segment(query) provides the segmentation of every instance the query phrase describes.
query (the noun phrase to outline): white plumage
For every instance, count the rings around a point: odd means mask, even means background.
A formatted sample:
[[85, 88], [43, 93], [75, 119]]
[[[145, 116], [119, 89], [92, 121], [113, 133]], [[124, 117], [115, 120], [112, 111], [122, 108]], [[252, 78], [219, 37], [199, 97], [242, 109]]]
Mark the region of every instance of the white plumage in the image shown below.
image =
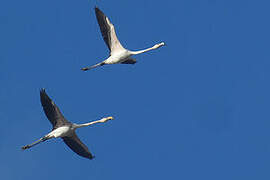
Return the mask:
[[135, 55], [143, 53], [148, 51], [153, 50], [165, 45], [164, 41], [160, 43], [153, 46], [153, 47], [142, 50], [136, 51], [131, 51], [123, 47], [117, 37], [116, 34], [114, 26], [109, 20], [107, 16], [100, 10], [96, 7], [95, 8], [95, 12], [98, 23], [104, 40], [110, 51], [110, 55], [107, 59], [102, 62], [92, 66], [83, 68], [80, 70], [86, 71], [93, 68], [107, 64], [120, 64], [118, 63], [127, 64], [136, 64], [136, 59], [130, 57], [133, 55]]

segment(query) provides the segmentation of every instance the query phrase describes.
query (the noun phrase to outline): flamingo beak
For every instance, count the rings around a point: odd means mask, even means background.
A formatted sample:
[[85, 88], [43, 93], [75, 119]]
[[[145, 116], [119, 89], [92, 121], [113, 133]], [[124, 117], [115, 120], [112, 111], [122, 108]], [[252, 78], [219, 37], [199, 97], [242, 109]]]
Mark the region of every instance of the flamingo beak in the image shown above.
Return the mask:
[[110, 116], [111, 117], [107, 117], [108, 120], [114, 120], [114, 117]]

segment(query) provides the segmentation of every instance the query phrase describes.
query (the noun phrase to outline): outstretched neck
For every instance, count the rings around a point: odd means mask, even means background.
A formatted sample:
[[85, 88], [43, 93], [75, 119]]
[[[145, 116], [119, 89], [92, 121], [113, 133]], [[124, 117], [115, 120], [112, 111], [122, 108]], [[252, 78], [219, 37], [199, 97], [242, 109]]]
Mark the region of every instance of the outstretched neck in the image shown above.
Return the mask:
[[103, 118], [99, 120], [87, 123], [81, 124], [75, 124], [75, 129], [83, 127], [90, 126], [97, 123], [103, 123], [108, 121], [109, 120], [113, 120], [114, 118], [110, 116], [110, 117]]
[[142, 50], [136, 51], [131, 51], [132, 55], [135, 55], [147, 52], [148, 51], [155, 50], [153, 49], [158, 49], [160, 47], [165, 45], [165, 43], [163, 42], [158, 44], [157, 44], [152, 47]]
[[90, 122], [88, 123], [80, 124], [76, 124], [75, 126], [76, 130], [78, 128], [89, 126], [93, 124], [94, 124], [94, 122]]

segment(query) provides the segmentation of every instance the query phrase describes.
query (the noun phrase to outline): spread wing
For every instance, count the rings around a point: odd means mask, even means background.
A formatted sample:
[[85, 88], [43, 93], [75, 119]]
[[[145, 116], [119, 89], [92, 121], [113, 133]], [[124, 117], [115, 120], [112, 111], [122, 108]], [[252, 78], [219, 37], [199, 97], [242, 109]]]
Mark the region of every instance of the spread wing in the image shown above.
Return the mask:
[[135, 64], [137, 61], [133, 58], [129, 57], [129, 58], [122, 62], [120, 63], [125, 64]]
[[41, 89], [40, 92], [40, 98], [43, 109], [48, 119], [51, 123], [52, 124], [54, 129], [63, 125], [64, 125], [71, 123], [67, 121], [64, 117], [55, 103], [51, 100], [47, 94], [46, 95], [45, 89]]
[[114, 30], [114, 25], [113, 25], [102, 11], [96, 7], [95, 8], [95, 12], [96, 16], [100, 29], [102, 35], [105, 42], [109, 49], [111, 53], [112, 54], [117, 51], [120, 50], [124, 50], [124, 49], [118, 39], [116, 35], [115, 28]]
[[86, 145], [83, 144], [74, 132], [72, 136], [64, 137], [62, 138], [63, 140], [70, 149], [76, 153], [81, 156], [89, 159], [93, 159], [94, 157], [89, 151]]

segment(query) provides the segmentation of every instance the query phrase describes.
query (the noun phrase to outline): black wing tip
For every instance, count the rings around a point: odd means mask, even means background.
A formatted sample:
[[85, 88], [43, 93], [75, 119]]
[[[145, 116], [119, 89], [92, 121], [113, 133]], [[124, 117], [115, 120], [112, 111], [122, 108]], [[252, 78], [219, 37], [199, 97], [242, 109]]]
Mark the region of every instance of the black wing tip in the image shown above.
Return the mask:
[[95, 6], [95, 8], [94, 8], [96, 12], [101, 10], [97, 7], [99, 6]]
[[105, 13], [96, 6], [95, 7], [95, 13], [98, 14], [103, 14]]
[[46, 92], [45, 88], [41, 88], [40, 91], [40, 98], [42, 105], [46, 102], [48, 101], [52, 101]]
[[40, 95], [47, 95], [46, 92], [45, 88], [41, 88], [40, 91]]
[[89, 155], [88, 159], [92, 160], [96, 157], [95, 156], [91, 155]]
[[40, 95], [43, 96], [48, 96], [46, 92], [46, 89], [45, 88], [41, 88], [40, 91]]

